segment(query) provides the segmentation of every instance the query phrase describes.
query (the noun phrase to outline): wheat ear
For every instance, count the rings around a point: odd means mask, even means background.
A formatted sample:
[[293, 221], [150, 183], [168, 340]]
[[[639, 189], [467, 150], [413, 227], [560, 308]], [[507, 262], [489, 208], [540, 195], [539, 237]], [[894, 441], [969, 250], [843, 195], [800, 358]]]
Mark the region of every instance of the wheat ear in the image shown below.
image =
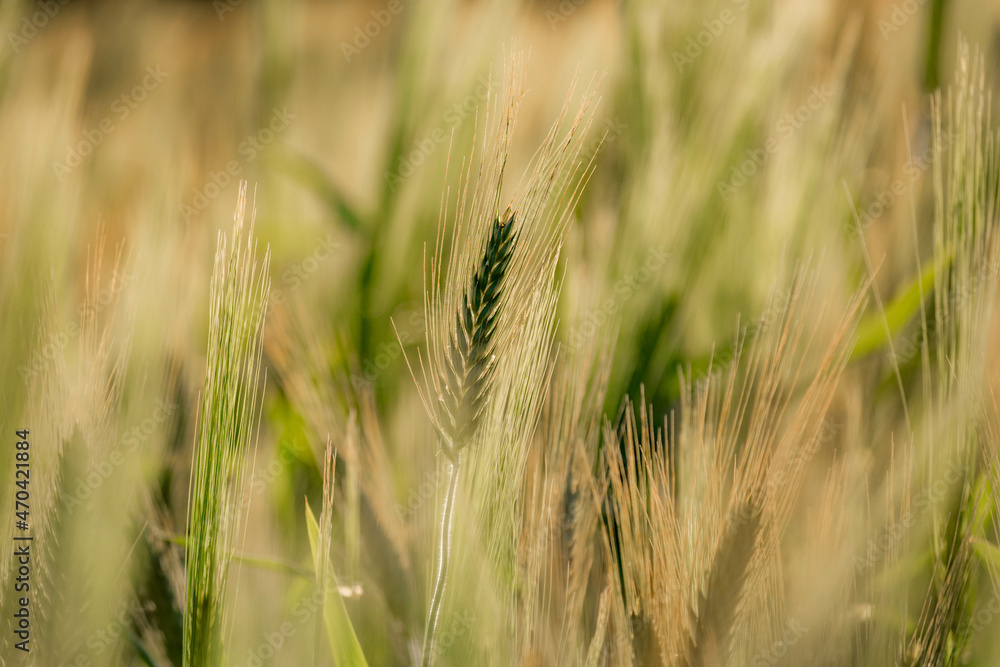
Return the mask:
[[514, 231], [514, 214], [508, 209], [504, 216], [495, 218], [481, 261], [456, 313], [456, 323], [450, 351], [443, 366], [445, 417], [441, 432], [446, 441], [444, 449], [450, 460], [449, 483], [442, 514], [437, 573], [425, 633], [422, 662], [425, 667], [431, 664], [434, 648], [433, 643], [447, 578], [454, 508], [461, 466], [461, 452], [475, 434], [489, 388], [494, 363], [493, 340], [501, 310], [503, 283], [518, 236]]
[[754, 501], [748, 499], [740, 503], [737, 510], [730, 514], [714, 556], [706, 581], [699, 594], [698, 610], [693, 614], [693, 629], [686, 662], [687, 667], [709, 667], [727, 665], [730, 659], [729, 649], [737, 612], [754, 549], [761, 527], [760, 508]]
[[495, 219], [481, 262], [456, 314], [456, 323], [450, 353], [446, 359], [442, 380], [447, 390], [445, 396], [445, 435], [450, 441], [446, 450], [451, 458], [468, 443], [478, 426], [487, 394], [494, 359], [493, 340], [500, 311], [502, 283], [515, 247], [514, 216], [508, 209], [504, 216]]
[[221, 621], [233, 544], [244, 527], [244, 503], [249, 473], [247, 461], [259, 422], [262, 392], [261, 377], [262, 336], [270, 282], [268, 276], [269, 250], [261, 263], [257, 262], [252, 212], [249, 226], [245, 225], [246, 183], [241, 184], [231, 237], [219, 232], [211, 285], [208, 345], [204, 391], [201, 402], [198, 438], [193, 457], [188, 507], [186, 566], [186, 596], [183, 644], [183, 667], [223, 665]]

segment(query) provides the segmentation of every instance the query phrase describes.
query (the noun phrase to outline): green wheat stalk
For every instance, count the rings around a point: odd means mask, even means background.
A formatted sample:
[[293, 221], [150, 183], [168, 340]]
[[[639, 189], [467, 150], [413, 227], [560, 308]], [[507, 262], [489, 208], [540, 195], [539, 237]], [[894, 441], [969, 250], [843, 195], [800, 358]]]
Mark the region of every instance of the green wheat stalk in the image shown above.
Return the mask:
[[[550, 372], [556, 293], [556, 263], [570, 216], [594, 163], [582, 155], [579, 137], [585, 135], [592, 116], [586, 111], [595, 93], [585, 96], [577, 115], [570, 117], [572, 91], [558, 119], [529, 164], [510, 206], [499, 216], [503, 180], [523, 88], [523, 68], [519, 55], [512, 58], [503, 92], [493, 107], [488, 99], [482, 160], [474, 188], [468, 171], [463, 175], [452, 228], [452, 243], [446, 252], [443, 221], [449, 218], [447, 197], [443, 199], [438, 239], [425, 281], [427, 359], [420, 358], [423, 383], [411, 369], [423, 404], [439, 435], [449, 468], [448, 488], [442, 509], [436, 568], [423, 645], [422, 664], [431, 665], [439, 647], [434, 644], [449, 572], [454, 566], [453, 525], [463, 467], [471, 467], [462, 487], [472, 492], [470, 514], [476, 520], [492, 589], [511, 601], [516, 595], [515, 551], [519, 517], [518, 502], [528, 447]], [[495, 617], [503, 626], [502, 635], [513, 619]], [[465, 452], [475, 443], [475, 454]]]
[[259, 417], [261, 342], [269, 284], [269, 251], [258, 267], [252, 215], [249, 228], [244, 227], [246, 183], [241, 188], [229, 244], [223, 232], [219, 233], [210, 293], [209, 331], [205, 383], [201, 404], [199, 434], [194, 456], [188, 509], [186, 564], [186, 598], [183, 655], [183, 666], [197, 667], [222, 664], [222, 601], [225, 593], [234, 537], [240, 529], [242, 500], [247, 473], [246, 459]]

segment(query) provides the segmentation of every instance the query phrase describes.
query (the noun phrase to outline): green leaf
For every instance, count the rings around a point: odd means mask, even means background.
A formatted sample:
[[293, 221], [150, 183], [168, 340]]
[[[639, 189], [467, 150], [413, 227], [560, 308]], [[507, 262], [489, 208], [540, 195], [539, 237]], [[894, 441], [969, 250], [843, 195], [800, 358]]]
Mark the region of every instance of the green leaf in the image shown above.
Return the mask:
[[858, 326], [858, 339], [851, 357], [851, 361], [856, 361], [887, 346], [886, 321], [891, 335], [895, 338], [919, 311], [921, 290], [926, 298], [932, 292], [937, 271], [946, 258], [942, 257], [940, 261], [929, 267], [889, 304], [885, 311], [885, 320], [881, 312], [875, 312], [865, 317]]
[[316, 194], [332, 213], [350, 229], [354, 231], [363, 231], [366, 226], [361, 214], [349, 203], [346, 197], [318, 163], [300, 152], [289, 151], [275, 154], [272, 158], [273, 164], [280, 170]]
[[974, 547], [974, 551], [979, 559], [992, 570], [1000, 569], [1000, 547], [982, 538], [978, 538], [973, 541]]
[[[313, 578], [313, 573], [306, 568], [290, 562], [265, 556], [255, 556], [240, 552], [233, 552], [231, 556], [233, 560], [240, 562], [241, 564], [291, 575], [309, 578]], [[165, 541], [182, 547], [186, 549], [188, 545], [187, 539], [182, 536], [167, 536]]]
[[362, 651], [339, 590], [333, 569], [326, 558], [321, 556], [318, 550], [320, 529], [314, 514], [307, 503], [305, 507], [308, 536], [310, 544], [317, 581], [321, 581], [320, 565], [326, 566], [326, 584], [324, 614], [324, 619], [328, 637], [337, 667], [369, 667]]
[[312, 510], [307, 501], [305, 507], [308, 537], [310, 545], [310, 550], [312, 557], [314, 570], [319, 578], [318, 561], [319, 526]]

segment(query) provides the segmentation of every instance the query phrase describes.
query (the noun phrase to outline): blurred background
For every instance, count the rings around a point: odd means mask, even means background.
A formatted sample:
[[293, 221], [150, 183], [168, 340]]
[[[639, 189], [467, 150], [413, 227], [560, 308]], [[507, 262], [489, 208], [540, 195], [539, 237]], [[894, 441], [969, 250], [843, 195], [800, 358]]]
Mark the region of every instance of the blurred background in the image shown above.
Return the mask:
[[[263, 568], [243, 563], [233, 578], [246, 609], [235, 621], [230, 664], [302, 664], [299, 639], [282, 633], [283, 622], [312, 631], [306, 581], [294, 574], [306, 564], [304, 503], [319, 507], [321, 454], [328, 435], [343, 439], [353, 430], [379, 447], [339, 448], [338, 494], [343, 496], [334, 561], [343, 582], [365, 592], [345, 599], [370, 665], [406, 664], [424, 621], [435, 517], [435, 437], [404, 359], [423, 345], [423, 265], [438, 228], [441, 202], [481, 138], [488, 93], [495, 96], [510, 52], [527, 51], [526, 91], [508, 169], [521, 174], [569, 96], [577, 100], [595, 84], [600, 100], [585, 143], [597, 155], [593, 175], [576, 209], [562, 256], [557, 340], [564, 355], [614, 342], [603, 414], [617, 424], [625, 396], [645, 395], [659, 423], [681, 400], [678, 367], [698, 378], [730, 355], [739, 326], [752, 326], [798, 266], [809, 265], [837, 304], [846, 303], [866, 275], [859, 223], [886, 302], [909, 289], [931, 247], [933, 149], [930, 94], [951, 81], [962, 34], [986, 56], [986, 89], [996, 87], [1000, 3], [983, 0], [732, 0], [491, 2], [407, 0], [364, 2], [216, 0], [209, 2], [5, 2], [0, 9], [0, 377], [3, 434], [29, 422], [36, 431], [37, 469], [62, 470], [34, 488], [66, 554], [43, 584], [37, 622], [42, 664], [179, 664], [178, 568], [199, 394], [204, 381], [208, 288], [217, 230], [230, 230], [240, 180], [248, 180], [261, 247], [269, 246], [271, 285], [264, 358], [267, 373], [245, 552], [268, 557]], [[856, 351], [850, 372], [872, 378], [875, 396], [894, 394], [895, 378], [878, 342]], [[887, 433], [901, 406], [892, 398], [872, 409], [871, 431]], [[94, 484], [86, 481], [116, 447], [126, 452], [122, 469]], [[840, 402], [842, 411], [863, 410], [871, 396], [859, 392]], [[105, 498], [73, 514], [88, 489]], [[17, 663], [6, 635], [0, 642], [7, 664]], [[915, 384], [913, 352], [900, 370]]]

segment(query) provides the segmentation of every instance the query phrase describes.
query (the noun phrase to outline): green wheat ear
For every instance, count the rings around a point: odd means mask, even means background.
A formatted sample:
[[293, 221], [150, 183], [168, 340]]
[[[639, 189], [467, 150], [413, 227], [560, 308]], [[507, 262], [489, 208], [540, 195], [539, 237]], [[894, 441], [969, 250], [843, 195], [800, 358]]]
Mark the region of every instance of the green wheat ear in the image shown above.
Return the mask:
[[514, 232], [514, 214], [508, 209], [503, 216], [495, 218], [482, 258], [456, 313], [456, 323], [449, 354], [445, 356], [441, 379], [444, 386], [444, 421], [441, 428], [445, 443], [444, 450], [451, 461], [448, 489], [443, 510], [439, 548], [438, 567], [425, 634], [421, 663], [426, 667], [433, 663], [434, 639], [447, 578], [452, 522], [461, 464], [461, 452], [476, 432], [488, 393], [494, 365], [493, 342], [503, 297], [502, 287], [518, 237]]
[[262, 335], [270, 283], [268, 275], [269, 249], [261, 263], [256, 260], [257, 245], [252, 211], [248, 226], [245, 219], [247, 184], [242, 181], [231, 235], [219, 233], [210, 290], [209, 328], [204, 389], [201, 402], [198, 438], [193, 455], [186, 538], [186, 596], [183, 643], [183, 667], [211, 667], [224, 664], [223, 639], [224, 603], [233, 546], [241, 534], [245, 517], [244, 502], [250, 470], [247, 461], [260, 419]]
[[468, 443], [477, 430], [487, 395], [494, 363], [493, 341], [501, 306], [503, 282], [516, 244], [514, 225], [515, 214], [508, 209], [504, 216], [496, 218], [478, 268], [456, 314], [456, 324], [450, 352], [443, 367], [443, 382], [446, 388], [444, 429], [451, 446], [446, 450], [451, 457]]

